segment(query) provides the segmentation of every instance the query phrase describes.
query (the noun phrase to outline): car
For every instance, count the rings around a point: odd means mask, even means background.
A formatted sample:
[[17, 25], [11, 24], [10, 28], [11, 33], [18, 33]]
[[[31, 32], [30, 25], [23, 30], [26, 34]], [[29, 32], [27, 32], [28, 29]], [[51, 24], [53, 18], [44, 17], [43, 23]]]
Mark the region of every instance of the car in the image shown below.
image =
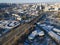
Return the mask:
[[37, 31], [33, 31], [28, 37], [29, 40], [35, 39], [33, 38], [37, 35]]
[[3, 34], [0, 34], [0, 38], [2, 35]]
[[60, 33], [60, 29], [54, 28], [53, 27], [53, 31], [56, 32]]
[[56, 34], [60, 36], [60, 33], [58, 33]]

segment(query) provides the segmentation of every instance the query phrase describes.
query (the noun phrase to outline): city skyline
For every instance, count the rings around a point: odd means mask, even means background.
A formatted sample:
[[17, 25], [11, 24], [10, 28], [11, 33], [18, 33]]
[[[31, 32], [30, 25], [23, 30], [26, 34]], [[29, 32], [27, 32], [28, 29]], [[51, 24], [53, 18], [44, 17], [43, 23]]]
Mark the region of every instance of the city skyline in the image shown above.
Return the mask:
[[44, 2], [48, 3], [49, 2], [60, 2], [60, 0], [0, 0], [0, 3], [33, 3]]

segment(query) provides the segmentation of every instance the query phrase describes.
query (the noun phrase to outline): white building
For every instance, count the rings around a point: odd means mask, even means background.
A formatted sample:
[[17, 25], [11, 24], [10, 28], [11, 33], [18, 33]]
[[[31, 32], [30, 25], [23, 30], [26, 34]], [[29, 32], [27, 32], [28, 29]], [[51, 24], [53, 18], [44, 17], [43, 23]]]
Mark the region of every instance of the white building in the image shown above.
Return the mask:
[[45, 7], [44, 11], [60, 11], [60, 4], [52, 4], [54, 5], [45, 6]]

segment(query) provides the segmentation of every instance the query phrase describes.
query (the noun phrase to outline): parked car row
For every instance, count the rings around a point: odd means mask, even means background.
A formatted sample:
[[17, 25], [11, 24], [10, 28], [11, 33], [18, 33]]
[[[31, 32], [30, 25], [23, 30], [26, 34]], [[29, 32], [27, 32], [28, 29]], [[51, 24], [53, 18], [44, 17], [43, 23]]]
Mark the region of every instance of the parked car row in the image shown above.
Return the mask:
[[24, 45], [37, 45], [40, 44], [38, 45], [42, 44], [39, 42], [43, 41], [45, 35], [44, 31], [41, 30], [36, 26], [34, 30], [34, 31], [31, 32], [28, 36], [24, 43]]
[[28, 37], [29, 40], [33, 40], [37, 35], [40, 36], [44, 36], [44, 32], [42, 31], [37, 27], [36, 28], [33, 32], [32, 30], [32, 32]]
[[45, 31], [50, 32], [48, 31], [53, 31], [55, 33], [60, 36], [60, 29], [59, 29], [54, 26], [48, 24], [42, 23], [44, 24], [38, 23], [37, 22], [37, 26], [42, 27]]

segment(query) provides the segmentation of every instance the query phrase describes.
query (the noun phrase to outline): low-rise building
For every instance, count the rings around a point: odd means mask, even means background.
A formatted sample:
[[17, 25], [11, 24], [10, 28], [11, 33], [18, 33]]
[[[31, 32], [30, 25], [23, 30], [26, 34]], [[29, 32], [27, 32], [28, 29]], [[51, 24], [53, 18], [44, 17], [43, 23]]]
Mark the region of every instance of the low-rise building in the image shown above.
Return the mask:
[[46, 6], [45, 7], [44, 11], [60, 11], [60, 4], [55, 4]]

